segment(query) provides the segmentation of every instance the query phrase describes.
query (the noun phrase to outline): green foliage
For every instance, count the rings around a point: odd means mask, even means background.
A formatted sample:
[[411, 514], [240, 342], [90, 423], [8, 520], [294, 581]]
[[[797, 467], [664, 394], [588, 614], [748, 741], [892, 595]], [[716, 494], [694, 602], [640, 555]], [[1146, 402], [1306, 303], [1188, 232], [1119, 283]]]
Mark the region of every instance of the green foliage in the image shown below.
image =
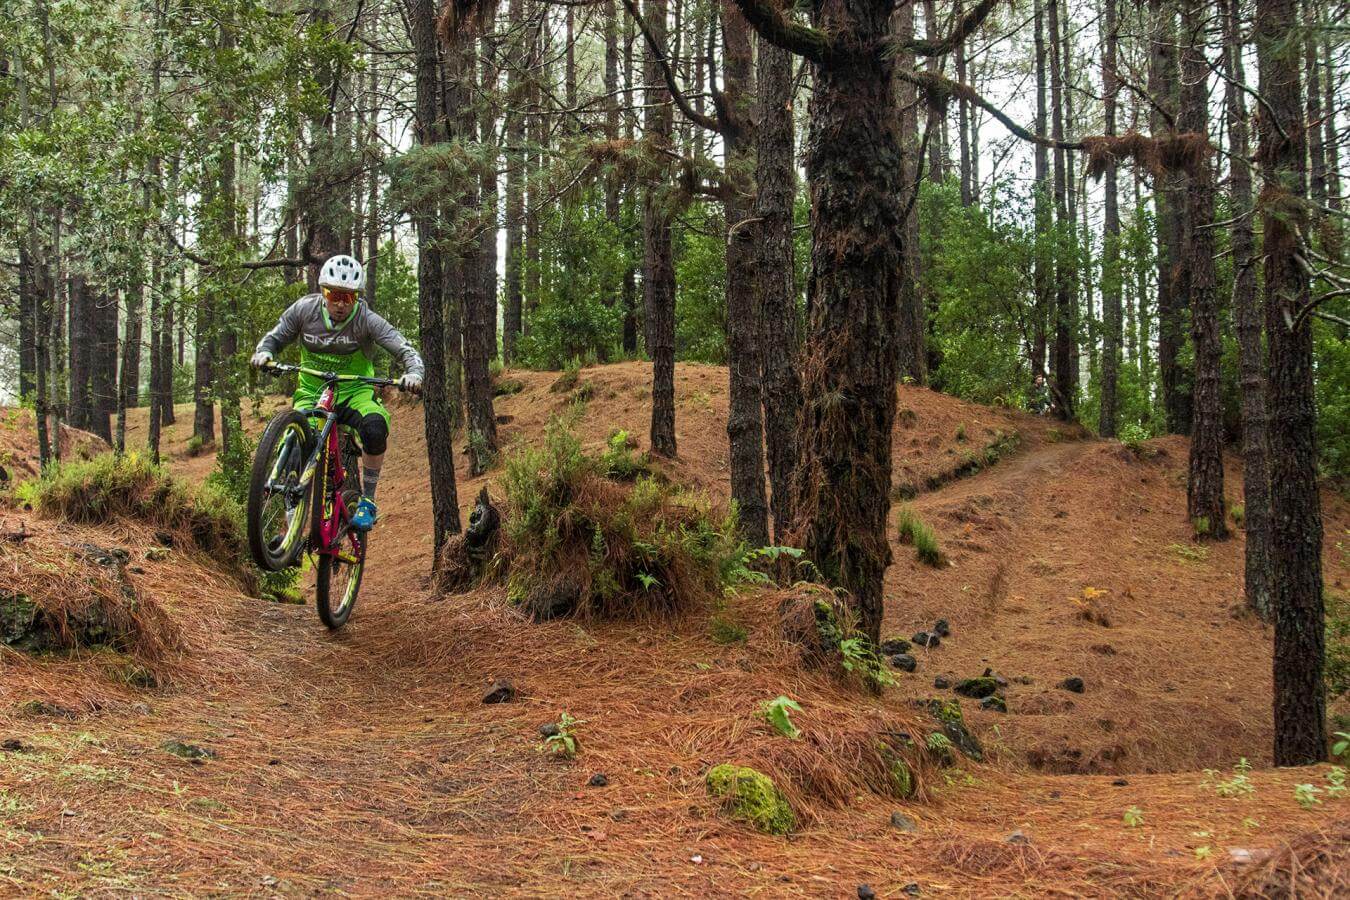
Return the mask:
[[503, 479], [508, 509], [504, 528], [512, 549], [511, 595], [525, 599], [534, 587], [552, 583], [560, 576], [582, 577], [582, 604], [613, 616], [640, 599], [640, 607], [671, 608], [701, 599], [711, 600], [746, 583], [761, 583], [765, 576], [751, 566], [761, 555], [738, 538], [734, 507], [726, 516], [716, 517], [705, 500], [652, 477], [640, 477], [629, 486], [606, 479], [607, 466], [603, 459], [583, 454], [580, 443], [565, 421], [553, 420], [546, 428], [543, 448], [522, 447], [508, 456]]
[[767, 775], [750, 768], [726, 764], [721, 764], [710, 769], [705, 780], [710, 795], [720, 800], [732, 815], [748, 822], [761, 832], [777, 835], [786, 835], [796, 826], [796, 817], [786, 798]]
[[651, 470], [649, 457], [646, 453], [636, 454], [630, 446], [630, 437], [627, 431], [620, 429], [612, 432], [607, 441], [605, 450], [601, 458], [601, 464], [607, 476], [620, 481], [632, 481], [640, 476], [650, 474]]
[[580, 750], [580, 742], [575, 733], [574, 729], [579, 725], [584, 724], [584, 720], [578, 720], [574, 718], [567, 712], [563, 711], [551, 732], [542, 741], [538, 749], [556, 759], [562, 759], [569, 760], [574, 758]]
[[1230, 508], [1230, 515], [1236, 528], [1243, 528], [1245, 521], [1245, 505], [1242, 503], [1234, 503]]
[[[377, 279], [373, 308], [396, 328], [415, 346], [420, 347], [420, 338], [417, 275], [412, 265], [393, 241], [385, 241], [380, 247], [376, 263]], [[391, 371], [392, 358], [382, 353], [376, 361], [377, 371], [388, 375]]]
[[1138, 453], [1143, 449], [1144, 442], [1151, 438], [1150, 432], [1142, 425], [1131, 423], [1120, 428], [1118, 432], [1120, 442], [1131, 451]]
[[619, 223], [611, 222], [605, 213], [602, 194], [592, 189], [575, 202], [552, 204], [541, 210], [544, 235], [541, 258], [537, 266], [522, 258], [523, 279], [537, 275], [541, 286], [537, 305], [528, 311], [526, 333], [521, 337], [518, 349], [520, 363], [533, 369], [560, 369], [570, 360], [598, 351], [609, 357], [617, 356], [621, 345], [623, 312], [621, 299], [624, 273], [632, 261]]
[[943, 564], [944, 558], [933, 529], [921, 520], [911, 506], [905, 504], [900, 507], [898, 515], [898, 539], [901, 544], [914, 545], [917, 559], [929, 566], [938, 567]]
[[841, 665], [846, 672], [861, 679], [870, 689], [877, 690], [896, 685], [896, 679], [885, 666], [868, 639], [862, 635], [853, 635], [839, 640], [838, 647], [841, 657]]
[[1322, 789], [1310, 783], [1303, 783], [1294, 786], [1293, 795], [1299, 806], [1306, 810], [1322, 803], [1318, 795], [1323, 793]]
[[[1350, 341], [1346, 340], [1343, 328], [1321, 320], [1314, 320], [1315, 387], [1317, 443], [1323, 474], [1341, 480], [1350, 478]], [[1342, 302], [1339, 307], [1329, 305], [1325, 310], [1350, 319], [1350, 304]]]
[[675, 238], [677, 299], [676, 340], [676, 356], [681, 360], [721, 364], [726, 362], [726, 309], [725, 226], [720, 207], [698, 202], [683, 216], [685, 224], [677, 228]]
[[1122, 817], [1124, 823], [1127, 827], [1136, 828], [1143, 824], [1144, 820], [1143, 811], [1137, 806], [1132, 806], [1126, 809]]
[[1204, 778], [1201, 783], [1202, 786], [1212, 786], [1219, 797], [1224, 798], [1231, 798], [1249, 795], [1255, 793], [1255, 788], [1249, 777], [1252, 767], [1244, 756], [1233, 768], [1232, 778], [1222, 779], [1220, 771], [1213, 769], [1204, 769]]
[[1173, 543], [1168, 546], [1168, 550], [1184, 560], [1191, 562], [1202, 562], [1208, 559], [1209, 549], [1201, 545], [1191, 544]]
[[759, 714], [782, 735], [794, 740], [800, 737], [800, 730], [790, 721], [789, 712], [798, 712], [802, 709], [797, 702], [785, 696], [780, 695], [774, 699], [762, 702], [759, 707]]
[[1332, 734], [1335, 739], [1331, 750], [1333, 757], [1340, 758], [1345, 758], [1350, 757], [1350, 732], [1345, 732], [1339, 731]]

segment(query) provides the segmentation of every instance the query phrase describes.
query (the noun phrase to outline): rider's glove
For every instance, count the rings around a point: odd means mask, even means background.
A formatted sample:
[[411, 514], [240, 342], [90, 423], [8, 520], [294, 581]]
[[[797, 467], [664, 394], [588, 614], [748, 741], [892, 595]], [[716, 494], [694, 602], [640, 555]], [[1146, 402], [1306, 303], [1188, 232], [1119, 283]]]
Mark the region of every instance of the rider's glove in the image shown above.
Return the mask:
[[256, 368], [262, 368], [268, 365], [272, 361], [273, 356], [270, 352], [263, 350], [259, 350], [251, 357], [250, 364]]
[[399, 380], [399, 389], [415, 393], [420, 393], [423, 378], [419, 375], [411, 373], [404, 373]]

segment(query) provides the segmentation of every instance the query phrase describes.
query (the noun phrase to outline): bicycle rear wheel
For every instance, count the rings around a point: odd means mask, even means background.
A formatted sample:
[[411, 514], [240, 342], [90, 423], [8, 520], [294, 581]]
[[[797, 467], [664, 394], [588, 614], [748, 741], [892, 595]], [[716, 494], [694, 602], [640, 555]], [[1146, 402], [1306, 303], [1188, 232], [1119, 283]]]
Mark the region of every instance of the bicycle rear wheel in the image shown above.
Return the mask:
[[265, 571], [279, 571], [294, 565], [304, 547], [304, 528], [309, 508], [306, 488], [299, 483], [306, 461], [312, 451], [314, 438], [307, 417], [295, 410], [283, 410], [271, 420], [258, 445], [250, 478], [247, 508], [247, 532], [250, 551], [255, 563]]
[[342, 538], [340, 547], [332, 553], [324, 553], [319, 556], [316, 572], [316, 604], [320, 619], [330, 629], [336, 629], [345, 624], [355, 604], [362, 580], [366, 552], [369, 539], [368, 533], [350, 531]]

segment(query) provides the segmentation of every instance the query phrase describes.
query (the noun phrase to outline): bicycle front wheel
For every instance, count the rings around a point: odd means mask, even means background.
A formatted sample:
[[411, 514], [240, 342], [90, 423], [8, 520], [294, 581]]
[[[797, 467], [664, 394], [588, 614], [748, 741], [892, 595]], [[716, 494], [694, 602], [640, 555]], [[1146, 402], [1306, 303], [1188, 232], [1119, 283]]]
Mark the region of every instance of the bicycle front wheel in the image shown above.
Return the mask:
[[266, 571], [280, 571], [294, 565], [304, 547], [304, 528], [309, 509], [307, 489], [301, 482], [304, 467], [313, 447], [313, 433], [306, 416], [293, 409], [279, 412], [268, 425], [258, 445], [250, 478], [247, 508], [247, 532], [250, 551], [255, 563]]
[[349, 532], [343, 539], [340, 547], [333, 552], [320, 554], [316, 571], [316, 600], [318, 613], [321, 620], [329, 629], [336, 629], [345, 624], [355, 604], [361, 584], [369, 533]]

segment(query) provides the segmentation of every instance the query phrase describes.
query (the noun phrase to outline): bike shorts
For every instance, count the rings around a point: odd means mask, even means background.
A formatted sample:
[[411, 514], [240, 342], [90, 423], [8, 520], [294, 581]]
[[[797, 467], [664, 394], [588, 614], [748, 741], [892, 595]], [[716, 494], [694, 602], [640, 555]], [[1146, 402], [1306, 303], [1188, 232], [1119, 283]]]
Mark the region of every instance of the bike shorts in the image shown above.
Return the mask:
[[[375, 395], [373, 386], [358, 384], [355, 390], [340, 391], [335, 411], [339, 424], [357, 432], [360, 437], [363, 449], [367, 453], [378, 455], [386, 452], [390, 426], [389, 413]], [[317, 405], [318, 398], [298, 390], [293, 398], [293, 405], [297, 408], [312, 408]]]

